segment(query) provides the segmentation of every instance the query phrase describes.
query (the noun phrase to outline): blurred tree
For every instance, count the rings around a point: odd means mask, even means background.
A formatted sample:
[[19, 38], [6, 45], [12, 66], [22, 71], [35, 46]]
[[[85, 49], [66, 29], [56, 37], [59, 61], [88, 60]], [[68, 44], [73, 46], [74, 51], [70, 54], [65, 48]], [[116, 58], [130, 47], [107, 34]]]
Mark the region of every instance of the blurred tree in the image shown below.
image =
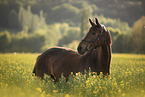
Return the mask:
[[104, 24], [106, 27], [111, 27], [115, 29], [119, 29], [121, 33], [127, 34], [128, 33], [129, 33], [131, 28], [130, 27], [127, 22], [124, 22], [119, 19], [109, 18], [107, 18], [102, 15], [98, 16], [99, 15], [94, 15], [99, 18], [100, 23]]
[[26, 11], [22, 6], [21, 6], [19, 10], [19, 20], [21, 27], [23, 31], [26, 31], [26, 28], [29, 33], [30, 29], [32, 22], [31, 24], [32, 20], [32, 15], [30, 5], [27, 9]]
[[18, 14], [19, 18], [19, 21], [21, 25], [22, 30], [29, 33], [34, 33], [36, 30], [43, 29], [46, 27], [45, 18], [43, 14], [43, 11], [40, 11], [40, 16], [36, 14], [33, 14], [31, 11], [31, 6], [28, 6], [26, 11], [22, 6], [21, 6], [19, 10], [19, 16]]
[[20, 36], [12, 37], [14, 38], [11, 44], [11, 47], [10, 48], [12, 52], [40, 52], [42, 48], [45, 44], [45, 36], [43, 35], [36, 34], [32, 34], [28, 36], [24, 36], [20, 38], [18, 37]]
[[8, 15], [10, 11], [9, 7], [5, 4], [0, 4], [0, 27], [8, 28]]
[[[80, 11], [84, 8], [91, 7], [93, 10], [93, 15], [103, 15], [103, 16], [112, 18], [119, 19], [122, 21], [128, 22], [128, 24], [132, 26], [132, 25], [136, 19], [140, 18], [141, 16], [145, 15], [144, 12], [145, 9], [144, 4], [145, 1], [143, 0], [129, 0], [125, 1], [119, 0], [90, 0], [92, 1], [86, 0], [45, 0], [0, 0], [0, 22], [1, 20], [0, 25], [2, 27], [9, 27], [7, 26], [8, 22], [8, 16], [11, 11], [11, 10], [15, 10], [18, 14], [19, 7], [22, 6], [25, 8], [27, 8], [27, 6], [31, 6], [32, 8], [31, 12], [38, 15], [41, 10], [43, 10], [47, 23], [48, 24], [59, 22], [66, 22], [71, 24], [72, 25], [78, 26], [80, 21], [81, 21], [80, 16]], [[122, 27], [123, 28], [126, 26]]]
[[[145, 5], [144, 0], [129, 0], [125, 1], [119, 0], [107, 0], [109, 1], [103, 0], [79, 0], [81, 1], [75, 0], [21, 0], [0, 0], [0, 31], [4, 32], [3, 30], [7, 29], [11, 34], [12, 41], [9, 46], [13, 45], [18, 52], [20, 47], [16, 47], [15, 45], [19, 46], [21, 45], [20, 41], [25, 44], [27, 40], [31, 40], [28, 38], [34, 38], [30, 35], [35, 34], [43, 34], [44, 37], [45, 35], [45, 44], [43, 47], [46, 49], [55, 45], [56, 45], [62, 41], [62, 46], [66, 45], [73, 44], [73, 39], [77, 39], [74, 35], [75, 33], [70, 31], [71, 28], [80, 26], [81, 30], [81, 35], [79, 36], [83, 37], [87, 32], [89, 25], [88, 18], [92, 15], [99, 18], [100, 23], [104, 24], [106, 27], [110, 27], [112, 28], [107, 28], [111, 31], [113, 42], [113, 50], [117, 52], [118, 50], [116, 45], [122, 44], [123, 45], [130, 45], [127, 43], [123, 43], [123, 41], [129, 39], [130, 38], [129, 34], [132, 34], [132, 33], [129, 33], [131, 28], [128, 26], [133, 24], [134, 23], [132, 39], [134, 44], [133, 48], [137, 47], [135, 48], [133, 52], [144, 53], [145, 44], [143, 38], [142, 38], [144, 34], [139, 33], [144, 31], [139, 30], [141, 26], [142, 22], [135, 23], [133, 22], [137, 19], [141, 17], [144, 13]], [[128, 48], [126, 48], [122, 51], [128, 50]], [[16, 36], [12, 33], [16, 32]], [[68, 43], [65, 42], [65, 40], [68, 40]], [[47, 20], [47, 25], [46, 23]], [[77, 36], [78, 32], [76, 35]], [[37, 35], [40, 36], [42, 35]]]
[[[24, 21], [23, 20], [24, 23], [23, 26], [27, 26], [28, 27], [28, 31], [29, 33], [33, 33], [31, 32], [32, 31], [32, 18], [33, 18], [33, 15], [31, 11], [31, 6], [27, 6], [27, 10], [26, 10], [26, 13], [23, 14]], [[25, 21], [25, 22], [24, 21]]]
[[120, 34], [117, 38], [113, 43], [112, 47], [112, 51], [116, 53], [116, 52], [119, 53], [131, 53], [132, 51], [132, 46], [133, 48], [131, 37], [128, 35], [124, 34]]
[[118, 29], [113, 29], [112, 27], [108, 27], [106, 28], [110, 31], [112, 39], [112, 52], [117, 53], [131, 53], [133, 49], [132, 39], [130, 33], [123, 33]]
[[39, 28], [45, 29], [46, 25], [47, 25], [45, 21], [46, 21], [44, 15], [43, 10], [40, 10], [40, 14], [39, 12], [40, 16], [39, 17], [39, 21], [38, 25], [39, 23]]
[[[76, 20], [74, 19], [79, 17], [79, 9], [72, 5], [68, 3], [64, 3], [64, 4], [59, 5], [52, 8], [52, 13], [49, 13], [49, 21], [51, 22], [55, 22], [53, 21], [58, 22], [66, 22], [71, 23], [71, 21], [75, 21]], [[76, 22], [78, 22], [77, 20]]]
[[121, 21], [125, 21], [128, 22], [130, 26], [132, 26], [135, 20], [139, 18], [141, 18], [139, 17], [145, 15], [145, 13], [144, 0], [106, 0], [108, 1], [104, 0], [92, 0], [88, 2], [91, 4], [94, 4], [101, 10], [97, 11], [99, 10], [94, 10], [94, 13], [99, 15], [103, 14], [106, 17], [114, 18], [118, 19], [118, 17]]
[[88, 7], [88, 8], [83, 9], [81, 13], [81, 28], [80, 26], [81, 30], [80, 37], [84, 37], [85, 33], [86, 34], [89, 27], [89, 25], [88, 20], [91, 15], [92, 15], [92, 12], [91, 8]]
[[[60, 40], [62, 36], [60, 30], [60, 26], [62, 26], [58, 23], [55, 24], [49, 25], [48, 25], [44, 32], [46, 33], [44, 33], [45, 37], [45, 41], [46, 39], [45, 43], [45, 47], [44, 45], [42, 49], [43, 51], [53, 46], [56, 46], [58, 44], [59, 40], [59, 38]], [[39, 32], [38, 31], [38, 33], [39, 33]]]
[[121, 31], [118, 29], [114, 29], [111, 27], [107, 27], [107, 29], [110, 31], [111, 35], [113, 44], [114, 43], [119, 35], [121, 34]]
[[8, 16], [8, 24], [9, 28], [18, 29], [19, 29], [19, 25], [18, 16], [17, 12], [15, 10], [11, 10], [11, 11]]
[[66, 44], [62, 46], [69, 48], [74, 49], [72, 50], [77, 50], [78, 45], [80, 41], [76, 40], [73, 40], [72, 42], [66, 45]]
[[40, 26], [41, 24], [39, 18], [39, 16], [37, 15], [32, 15], [31, 26], [30, 27], [30, 31], [28, 32], [32, 32], [30, 33], [34, 32], [40, 28], [39, 24]]
[[[28, 52], [40, 52], [42, 48], [45, 44], [45, 36], [44, 35], [40, 35], [36, 34], [35, 36], [35, 34], [30, 37], [29, 38], [26, 42], [27, 42], [26, 47], [29, 48]], [[24, 47], [25, 47], [25, 46], [24, 45]]]
[[70, 28], [69, 25], [70, 24], [64, 23], [63, 24], [62, 23], [60, 27], [60, 31], [62, 35], [63, 36], [64, 36]]
[[3, 31], [5, 32], [1, 32], [0, 35], [0, 52], [10, 52], [8, 51], [9, 45], [11, 42], [11, 37], [9, 32], [7, 31]]
[[134, 45], [135, 46], [134, 51], [138, 53], [145, 53], [145, 38], [144, 40], [145, 36], [145, 16], [142, 16], [141, 18], [134, 23], [133, 28], [133, 34], [132, 38]]
[[59, 41], [58, 45], [61, 46], [66, 45], [70, 43], [74, 40], [79, 40], [80, 36], [80, 33], [78, 28], [72, 28], [68, 30], [66, 35], [63, 36]]

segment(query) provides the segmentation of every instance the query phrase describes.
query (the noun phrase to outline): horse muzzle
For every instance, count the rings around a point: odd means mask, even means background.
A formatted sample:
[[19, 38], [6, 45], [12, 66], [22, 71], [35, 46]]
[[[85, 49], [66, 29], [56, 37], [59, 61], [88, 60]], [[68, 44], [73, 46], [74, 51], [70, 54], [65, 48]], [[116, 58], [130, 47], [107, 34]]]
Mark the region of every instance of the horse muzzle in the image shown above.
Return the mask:
[[87, 49], [85, 46], [85, 48], [81, 46], [78, 46], [77, 50], [79, 54], [83, 55], [83, 53], [84, 55]]

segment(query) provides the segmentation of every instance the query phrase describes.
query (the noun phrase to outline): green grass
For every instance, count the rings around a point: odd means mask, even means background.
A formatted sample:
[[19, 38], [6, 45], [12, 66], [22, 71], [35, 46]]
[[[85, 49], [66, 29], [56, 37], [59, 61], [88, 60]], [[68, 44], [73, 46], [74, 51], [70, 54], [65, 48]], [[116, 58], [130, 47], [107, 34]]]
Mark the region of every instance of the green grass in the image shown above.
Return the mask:
[[36, 77], [32, 76], [32, 73], [35, 62], [38, 55], [39, 54], [0, 54], [0, 97], [48, 97], [46, 96], [53, 97], [95, 97], [93, 96], [102, 97], [145, 97], [145, 55], [125, 54], [113, 54], [112, 58], [111, 69], [111, 76], [107, 78], [103, 79], [102, 75], [98, 76], [97, 77], [93, 71], [94, 76], [90, 73], [89, 74], [81, 75], [79, 72], [75, 77], [74, 75], [70, 75], [70, 79], [66, 84], [65, 79], [62, 75], [62, 78], [59, 83], [54, 84], [54, 82], [47, 76], [45, 76], [45, 80], [42, 80]]

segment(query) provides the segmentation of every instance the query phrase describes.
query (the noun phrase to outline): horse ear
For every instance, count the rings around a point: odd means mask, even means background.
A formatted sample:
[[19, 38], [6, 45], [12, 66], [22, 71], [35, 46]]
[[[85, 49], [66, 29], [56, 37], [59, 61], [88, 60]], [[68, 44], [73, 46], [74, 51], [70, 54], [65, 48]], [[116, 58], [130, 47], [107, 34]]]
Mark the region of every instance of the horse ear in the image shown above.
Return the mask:
[[100, 28], [101, 26], [101, 25], [99, 21], [98, 22], [98, 18], [95, 18], [96, 22], [96, 23]]
[[92, 26], [96, 25], [94, 24], [96, 23], [92, 22], [92, 21], [89, 17], [89, 21]]

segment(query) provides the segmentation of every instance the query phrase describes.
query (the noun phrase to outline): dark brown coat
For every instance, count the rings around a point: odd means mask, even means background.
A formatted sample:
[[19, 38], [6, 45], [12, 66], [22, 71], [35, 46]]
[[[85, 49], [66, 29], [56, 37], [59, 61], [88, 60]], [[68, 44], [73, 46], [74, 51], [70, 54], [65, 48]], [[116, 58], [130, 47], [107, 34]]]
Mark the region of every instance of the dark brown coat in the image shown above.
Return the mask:
[[[35, 73], [35, 75], [40, 77], [43, 78], [45, 73], [46, 74], [50, 75], [55, 81], [58, 81], [62, 73], [67, 79], [72, 71], [73, 73], [80, 72], [84, 72], [84, 70], [88, 71], [90, 67], [93, 72], [97, 72], [97, 74], [100, 74], [100, 72], [103, 72], [104, 76], [109, 74], [110, 76], [110, 70], [111, 52], [111, 36], [109, 31], [102, 27], [96, 19], [96, 24], [94, 23], [90, 20], [90, 22], [92, 25], [92, 26], [86, 36], [80, 43], [78, 47], [78, 52], [68, 49], [58, 47], [49, 49], [41, 54], [42, 55], [38, 56], [34, 69], [33, 73]], [[100, 33], [100, 29], [102, 29], [101, 31], [101, 35], [98, 34]], [[95, 32], [97, 34], [91, 34]], [[98, 38], [99, 35], [99, 39]], [[96, 40], [97, 38], [98, 40]], [[95, 36], [92, 36], [93, 35]]]

